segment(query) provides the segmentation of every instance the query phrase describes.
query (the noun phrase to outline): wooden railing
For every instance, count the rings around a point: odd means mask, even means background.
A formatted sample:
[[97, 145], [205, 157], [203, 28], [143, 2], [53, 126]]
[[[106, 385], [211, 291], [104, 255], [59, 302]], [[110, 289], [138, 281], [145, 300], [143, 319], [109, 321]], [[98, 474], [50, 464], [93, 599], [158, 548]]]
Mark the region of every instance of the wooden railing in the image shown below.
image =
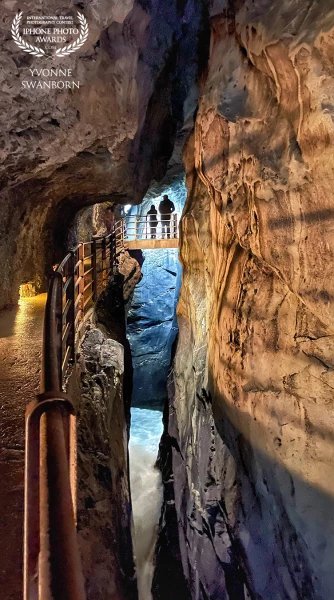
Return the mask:
[[118, 258], [124, 247], [124, 222], [117, 222], [111, 234], [79, 245], [67, 254], [63, 261], [58, 265], [51, 279], [45, 312], [41, 388], [41, 393], [28, 405], [26, 419], [25, 490], [24, 547], [24, 600], [85, 600], [84, 584], [76, 535], [76, 440], [75, 411], [70, 398], [65, 395], [63, 388], [66, 373], [70, 363], [74, 363], [84, 323], [99, 295], [117, 270]]
[[157, 215], [156, 220], [151, 220], [150, 215], [141, 216], [133, 215], [128, 216], [123, 220], [124, 226], [124, 241], [151, 239], [157, 239], [178, 238], [178, 216], [175, 212], [174, 214], [164, 215]]
[[78, 344], [81, 338], [82, 326], [87, 316], [90, 312], [100, 294], [117, 267], [117, 258], [123, 247], [123, 221], [118, 221], [113, 232], [105, 237], [95, 238], [89, 242], [81, 243], [75, 248], [69, 252], [57, 268], [55, 272], [61, 274], [63, 283], [61, 301], [62, 322], [61, 359], [59, 363], [61, 365], [62, 383], [65, 376], [69, 362], [74, 360]]

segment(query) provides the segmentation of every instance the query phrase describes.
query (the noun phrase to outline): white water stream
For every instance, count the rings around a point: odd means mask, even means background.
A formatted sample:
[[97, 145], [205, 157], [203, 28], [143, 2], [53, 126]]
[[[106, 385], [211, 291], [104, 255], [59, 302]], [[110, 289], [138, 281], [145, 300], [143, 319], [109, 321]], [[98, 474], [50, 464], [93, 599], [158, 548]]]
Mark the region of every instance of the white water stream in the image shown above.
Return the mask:
[[155, 467], [159, 443], [162, 433], [162, 413], [158, 411], [136, 408], [131, 408], [131, 428], [129, 452], [130, 456], [130, 478], [135, 534], [134, 540], [139, 596], [139, 600], [152, 600], [151, 588], [154, 571], [153, 561], [163, 494], [160, 471]]

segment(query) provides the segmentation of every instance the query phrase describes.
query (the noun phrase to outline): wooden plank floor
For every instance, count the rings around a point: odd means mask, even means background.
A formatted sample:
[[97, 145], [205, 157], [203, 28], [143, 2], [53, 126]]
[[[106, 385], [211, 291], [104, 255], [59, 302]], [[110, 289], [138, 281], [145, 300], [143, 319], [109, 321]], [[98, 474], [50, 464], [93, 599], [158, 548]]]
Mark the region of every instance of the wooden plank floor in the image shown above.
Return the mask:
[[124, 244], [125, 248], [130, 250], [137, 249], [149, 249], [172, 248], [178, 248], [178, 242], [179, 242], [178, 238], [173, 238], [169, 239], [143, 239], [129, 240], [125, 240]]

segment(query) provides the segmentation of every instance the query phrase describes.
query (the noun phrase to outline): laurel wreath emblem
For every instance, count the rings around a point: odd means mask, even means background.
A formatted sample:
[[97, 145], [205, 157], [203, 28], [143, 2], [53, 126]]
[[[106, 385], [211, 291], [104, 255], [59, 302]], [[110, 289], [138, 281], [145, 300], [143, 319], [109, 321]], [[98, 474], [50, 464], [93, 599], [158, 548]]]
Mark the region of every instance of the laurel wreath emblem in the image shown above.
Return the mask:
[[[26, 52], [38, 57], [45, 56], [45, 51], [41, 48], [33, 45], [25, 41], [21, 35], [19, 29], [23, 13], [19, 12], [14, 18], [11, 29], [12, 36], [14, 41], [18, 47]], [[77, 15], [80, 22], [80, 35], [74, 42], [64, 46], [56, 51], [55, 54], [58, 57], [64, 57], [78, 50], [87, 40], [89, 32], [88, 24], [84, 15], [78, 12]]]
[[12, 36], [15, 42], [18, 46], [20, 48], [24, 51], [39, 57], [45, 55], [45, 51], [43, 49], [28, 43], [29, 42], [25, 42], [21, 35], [20, 36], [19, 28], [23, 13], [22, 12], [17, 14], [14, 18], [11, 29]]
[[56, 51], [56, 56], [61, 57], [66, 56], [78, 50], [86, 41], [88, 37], [89, 30], [87, 21], [84, 15], [78, 12], [77, 15], [80, 22], [80, 35], [76, 41], [57, 50]]

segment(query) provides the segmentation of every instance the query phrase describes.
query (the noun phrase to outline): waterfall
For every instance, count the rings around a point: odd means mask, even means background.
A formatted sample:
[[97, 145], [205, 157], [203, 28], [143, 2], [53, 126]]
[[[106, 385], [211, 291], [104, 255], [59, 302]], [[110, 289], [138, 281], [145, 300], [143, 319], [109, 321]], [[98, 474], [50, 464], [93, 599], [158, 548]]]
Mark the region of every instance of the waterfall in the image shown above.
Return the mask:
[[130, 478], [134, 524], [134, 547], [138, 582], [139, 600], [152, 600], [151, 588], [154, 571], [154, 553], [157, 537], [159, 520], [163, 495], [160, 471], [155, 466], [159, 443], [162, 433], [162, 415], [160, 411], [136, 408], [131, 409], [131, 431], [129, 451], [130, 455]]

